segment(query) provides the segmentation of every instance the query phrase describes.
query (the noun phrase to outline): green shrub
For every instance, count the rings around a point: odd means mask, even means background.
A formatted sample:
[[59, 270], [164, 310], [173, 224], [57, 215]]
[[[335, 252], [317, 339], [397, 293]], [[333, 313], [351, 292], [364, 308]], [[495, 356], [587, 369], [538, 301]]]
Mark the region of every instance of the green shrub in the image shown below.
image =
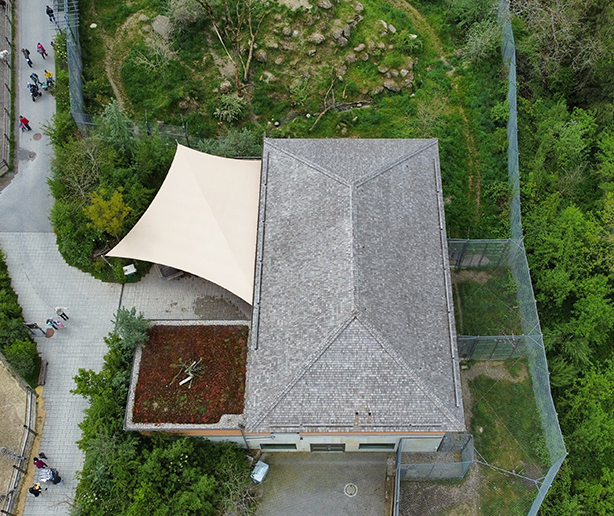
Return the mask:
[[498, 23], [494, 20], [487, 19], [473, 24], [469, 29], [466, 42], [463, 48], [465, 56], [471, 61], [476, 61], [497, 55], [499, 51], [501, 36], [501, 32]]
[[402, 30], [395, 35], [395, 43], [397, 47], [404, 52], [410, 55], [415, 55], [419, 54], [423, 47], [423, 42], [421, 38], [416, 34], [411, 33], [407, 30]]
[[216, 118], [229, 123], [233, 122], [239, 119], [243, 116], [245, 109], [245, 100], [242, 98], [234, 94], [225, 94], [220, 97], [217, 105], [218, 105], [213, 114]]
[[150, 437], [122, 430], [132, 361], [136, 345], [143, 344], [149, 322], [132, 310], [121, 309], [115, 316], [115, 332], [104, 339], [109, 348], [101, 372], [81, 369], [75, 378], [76, 388], [72, 393], [82, 395], [91, 402], [81, 425], [82, 438], [78, 445], [86, 454], [71, 514], [75, 516], [113, 516], [180, 515], [199, 516], [220, 514], [222, 509], [235, 509], [241, 514], [252, 514], [254, 509], [253, 499], [247, 494], [250, 485], [249, 468], [244, 451], [229, 443], [216, 444], [206, 440], [183, 437], [179, 439], [167, 435], [155, 434]]
[[65, 110], [60, 110], [55, 114], [53, 115], [51, 123], [48, 125], [43, 126], [44, 133], [50, 138], [51, 144], [55, 147], [66, 145], [77, 136], [78, 130], [71, 115], [67, 109]]
[[27, 380], [32, 379], [40, 365], [40, 358], [38, 354], [36, 343], [30, 339], [26, 340], [17, 340], [2, 350], [8, 362], [10, 363], [17, 373]]
[[260, 157], [262, 154], [262, 137], [254, 132], [245, 128], [241, 130], [230, 129], [225, 138], [216, 140], [205, 140], [197, 142], [197, 149], [203, 152], [224, 157]]

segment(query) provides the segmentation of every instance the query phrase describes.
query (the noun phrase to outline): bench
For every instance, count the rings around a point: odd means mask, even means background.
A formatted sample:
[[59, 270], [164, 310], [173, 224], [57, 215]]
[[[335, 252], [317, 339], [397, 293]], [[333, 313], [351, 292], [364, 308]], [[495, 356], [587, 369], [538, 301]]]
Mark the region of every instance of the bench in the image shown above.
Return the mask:
[[45, 384], [47, 371], [48, 361], [44, 360], [42, 360], [39, 374], [38, 379], [38, 385], [40, 386], [44, 386]]

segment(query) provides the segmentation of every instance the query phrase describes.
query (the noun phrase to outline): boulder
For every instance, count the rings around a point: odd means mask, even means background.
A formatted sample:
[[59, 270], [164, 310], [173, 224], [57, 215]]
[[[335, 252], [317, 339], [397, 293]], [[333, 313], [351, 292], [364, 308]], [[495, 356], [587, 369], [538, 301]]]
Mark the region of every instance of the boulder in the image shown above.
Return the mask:
[[347, 23], [343, 29], [342, 33], [345, 38], [349, 38], [351, 34], [351, 29], [349, 25]]
[[393, 34], [394, 34], [398, 31], [397, 30], [392, 24], [388, 24], [388, 31]]
[[364, 53], [360, 55], [360, 59], [363, 61], [368, 61], [369, 57], [370, 57], [368, 53], [364, 52], [366, 53]]
[[278, 79], [272, 73], [268, 71], [264, 71], [260, 77], [260, 79], [264, 81], [266, 83], [271, 83], [276, 81]]
[[355, 54], [354, 53], [350, 53], [345, 58], [345, 60], [348, 64], [352, 64], [356, 62], [357, 60], [357, 58]]
[[282, 34], [287, 37], [289, 37], [292, 35], [293, 31], [293, 29], [289, 26], [284, 26], [282, 30]]
[[388, 29], [388, 25], [384, 20], [380, 20], [380, 24], [382, 25], [384, 31], [387, 31]]
[[314, 32], [308, 37], [308, 41], [314, 44], [318, 45], [322, 43], [326, 40], [326, 37], [322, 34], [318, 32]]
[[312, 57], [316, 55], [316, 50], [315, 48], [308, 50], [308, 54], [311, 58]]
[[219, 90], [221, 94], [225, 94], [230, 93], [233, 89], [232, 83], [227, 80], [223, 80], [219, 87]]
[[349, 19], [348, 20], [348, 24], [353, 27], [356, 27], [359, 23], [363, 21], [364, 18], [360, 15], [356, 15]]
[[152, 24], [153, 30], [159, 35], [166, 40], [170, 40], [172, 33], [172, 24], [169, 17], [161, 15], [157, 15]]
[[267, 63], [268, 57], [267, 52], [263, 49], [259, 49], [254, 52], [254, 59], [259, 62], [263, 63]]
[[275, 41], [270, 39], [266, 39], [268, 40], [265, 40], [265, 46], [270, 49], [277, 49], [279, 48], [279, 44]]
[[409, 71], [405, 69], [401, 69], [400, 72], [400, 74], [403, 78], [407, 76], [409, 72]]
[[299, 36], [299, 32], [298, 30], [294, 30], [292, 33], [292, 37], [295, 38], [297, 38]]
[[364, 7], [360, 2], [356, 2], [354, 6], [355, 10], [360, 13], [364, 11]]
[[335, 28], [331, 33], [332, 37], [337, 40], [343, 36], [343, 28]]
[[345, 37], [341, 36], [338, 40], [338, 44], [340, 47], [344, 47], [347, 46], [348, 42], [348, 41]]
[[284, 61], [284, 57], [282, 56], [278, 56], [277, 58], [276, 56], [274, 63], [277, 65], [282, 65]]
[[388, 68], [384, 65], [379, 65], [378, 68], [379, 73], [385, 74], [388, 70]]
[[390, 91], [395, 92], [399, 92], [401, 89], [400, 85], [394, 80], [392, 79], [386, 79], [383, 84], [384, 88], [385, 88]]
[[367, 46], [363, 43], [362, 43], [357, 46], [353, 48], [354, 52], [359, 53], [363, 51], [366, 47]]
[[371, 93], [372, 95], [376, 95], [381, 94], [384, 90], [383, 86], [378, 86], [374, 87]]
[[321, 0], [318, 4], [319, 7], [326, 10], [330, 9], [333, 7], [330, 1], [328, 0]]
[[342, 65], [338, 67], [336, 71], [338, 77], [343, 77], [347, 72], [347, 67], [344, 65]]
[[294, 44], [291, 42], [281, 41], [280, 44], [280, 48], [285, 51], [294, 51]]
[[399, 72], [397, 70], [393, 69], [391, 69], [390, 72], [391, 76], [396, 78], [397, 77], [399, 76]]

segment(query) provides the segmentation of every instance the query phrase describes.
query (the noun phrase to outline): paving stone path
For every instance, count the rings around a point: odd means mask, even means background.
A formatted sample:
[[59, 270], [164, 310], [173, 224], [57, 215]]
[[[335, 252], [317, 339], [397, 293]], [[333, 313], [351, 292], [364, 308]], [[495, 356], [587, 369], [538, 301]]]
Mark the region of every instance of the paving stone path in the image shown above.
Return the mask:
[[[36, 322], [42, 327], [57, 306], [66, 307], [70, 320], [53, 338], [36, 337], [41, 357], [49, 363], [43, 395], [46, 414], [40, 449], [47, 455], [49, 464], [58, 469], [64, 480], [64, 486], [51, 486], [38, 498], [28, 496], [23, 516], [45, 516], [68, 513], [77, 483], [75, 476], [82, 466], [83, 456], [75, 442], [81, 438], [78, 423], [82, 420], [87, 401], [70, 393], [74, 386], [73, 378], [81, 367], [100, 370], [106, 349], [103, 339], [112, 328], [112, 318], [119, 306], [136, 307], [150, 319], [194, 319], [215, 318], [217, 314], [230, 312], [228, 305], [220, 299], [221, 291], [218, 287], [202, 279], [189, 276], [168, 282], [152, 273], [138, 283], [124, 286], [103, 283], [66, 264], [57, 250], [56, 239], [49, 221], [49, 215], [53, 202], [46, 182], [50, 171], [52, 152], [49, 139], [42, 131], [43, 124], [49, 123], [55, 111], [55, 100], [48, 92], [33, 103], [25, 86], [33, 70], [42, 78], [44, 68], [55, 72], [51, 41], [56, 34], [45, 13], [45, 1], [34, 0], [17, 4], [18, 33], [16, 51], [23, 47], [29, 48], [34, 65], [30, 70], [21, 54], [16, 55], [14, 72], [17, 76], [16, 112], [29, 118], [33, 131], [22, 133], [17, 130], [15, 156], [16, 173], [14, 179], [0, 193], [0, 247], [5, 254], [10, 274], [27, 322]], [[35, 50], [39, 40], [47, 49], [49, 56], [45, 61]], [[208, 313], [203, 313], [202, 305], [208, 306]]]

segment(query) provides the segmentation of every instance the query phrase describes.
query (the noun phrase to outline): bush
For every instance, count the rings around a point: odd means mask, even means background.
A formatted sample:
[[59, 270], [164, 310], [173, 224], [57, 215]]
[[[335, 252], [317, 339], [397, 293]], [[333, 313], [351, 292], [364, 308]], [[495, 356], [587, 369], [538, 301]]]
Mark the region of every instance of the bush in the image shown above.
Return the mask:
[[36, 343], [31, 339], [29, 330], [25, 327], [21, 308], [16, 295], [11, 286], [11, 282], [3, 254], [0, 250], [0, 350], [18, 374], [22, 376], [32, 387], [36, 387], [40, 365], [40, 358], [38, 354]]
[[237, 157], [260, 157], [262, 154], [262, 138], [254, 132], [249, 131], [245, 128], [242, 130], [230, 129], [225, 138], [217, 140], [204, 140], [197, 143], [197, 147], [200, 151], [219, 156], [232, 158]]
[[206, 18], [207, 14], [201, 3], [196, 0], [170, 0], [168, 8], [168, 14], [174, 27], [181, 29], [198, 23], [202, 21]]
[[156, 433], [150, 437], [122, 430], [132, 361], [135, 347], [143, 343], [149, 322], [133, 310], [120, 309], [115, 316], [115, 331], [105, 339], [109, 349], [100, 373], [81, 369], [75, 380], [77, 386], [73, 393], [82, 395], [90, 401], [85, 418], [80, 425], [82, 436], [79, 446], [86, 453], [72, 512], [73, 516], [126, 516], [217, 515], [224, 508], [241, 509], [240, 514], [251, 514], [254, 508], [253, 500], [248, 491], [250, 486], [249, 465], [245, 458], [245, 451], [229, 443], [216, 444], [200, 438], [176, 438]]
[[419, 38], [417, 34], [413, 34], [406, 30], [402, 30], [395, 35], [395, 42], [397, 47], [406, 53], [412, 55], [416, 55], [421, 51], [423, 46], [423, 42], [421, 38]]
[[495, 20], [483, 20], [472, 25], [468, 31], [467, 40], [463, 49], [466, 57], [472, 61], [476, 61], [493, 56], [499, 51], [501, 32], [499, 26]]
[[215, 117], [223, 121], [230, 123], [241, 118], [243, 115], [245, 108], [245, 100], [233, 94], [224, 94], [219, 100], [218, 106], [213, 113]]
[[26, 379], [31, 379], [35, 374], [40, 364], [40, 358], [38, 354], [36, 343], [29, 339], [27, 340], [17, 340], [3, 349], [3, 353], [8, 361], [19, 375]]

